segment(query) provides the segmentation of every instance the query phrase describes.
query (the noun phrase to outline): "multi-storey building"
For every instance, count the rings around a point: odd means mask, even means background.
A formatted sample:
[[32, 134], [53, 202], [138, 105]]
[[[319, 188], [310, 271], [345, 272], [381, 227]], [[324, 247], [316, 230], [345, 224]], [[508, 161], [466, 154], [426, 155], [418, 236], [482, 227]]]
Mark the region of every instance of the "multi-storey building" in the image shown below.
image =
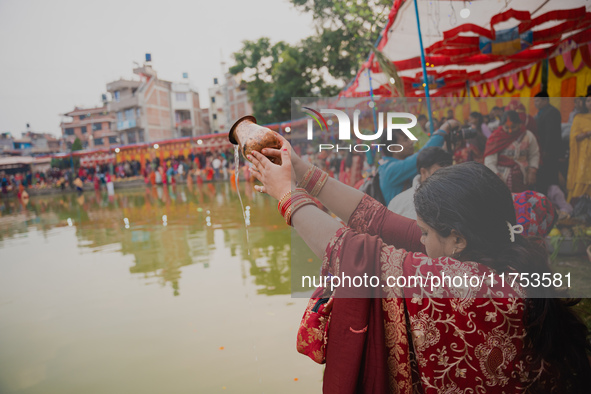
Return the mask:
[[1, 133], [0, 134], [0, 157], [3, 153], [7, 153], [10, 152], [14, 150], [14, 138], [13, 138], [11, 133], [9, 132], [3, 132]]
[[219, 84], [218, 78], [214, 78], [214, 86], [209, 89], [210, 101], [210, 108], [209, 115], [210, 127], [213, 133], [219, 133], [228, 132], [233, 123], [239, 118], [243, 116], [252, 114], [252, 107], [248, 99], [246, 90], [241, 83], [242, 76], [225, 73], [225, 84]]
[[192, 88], [185, 74], [182, 82], [172, 83], [171, 105], [174, 112], [175, 137], [199, 136], [210, 133], [204, 121], [202, 111], [200, 107], [199, 96], [198, 92]]
[[111, 95], [112, 99], [109, 103], [109, 111], [116, 115], [116, 127], [121, 143], [127, 144], [156, 141], [175, 137], [174, 117], [171, 108], [171, 101], [172, 83], [158, 78], [156, 71], [152, 69], [148, 61], [141, 67], [136, 68], [132, 71], [140, 77], [139, 81], [122, 79], [107, 84], [107, 90]]
[[106, 147], [119, 144], [116, 133], [114, 129], [114, 116], [109, 114], [107, 106], [102, 107], [88, 108], [76, 108], [72, 111], [61, 115], [68, 118], [63, 120], [60, 126], [62, 130], [62, 135], [68, 146], [72, 144], [77, 137], [82, 143], [84, 148], [95, 148]]
[[61, 148], [61, 141], [53, 135], [49, 133], [44, 133], [29, 131], [22, 134], [23, 139], [30, 140], [32, 145], [30, 152], [30, 154], [39, 156], [51, 154], [60, 152]]
[[203, 122], [203, 126], [204, 134], [211, 134], [212, 130], [210, 125], [209, 108], [202, 108], [201, 111], [201, 118]]
[[171, 82], [159, 79], [149, 60], [141, 67], [136, 68], [132, 71], [139, 76], [139, 80], [128, 80], [122, 79], [107, 84], [107, 90], [111, 95], [109, 109], [116, 117], [116, 128], [122, 144], [129, 144], [143, 142], [153, 142], [165, 139], [209, 134], [209, 130], [200, 107], [198, 92], [192, 88], [185, 74], [182, 82]]

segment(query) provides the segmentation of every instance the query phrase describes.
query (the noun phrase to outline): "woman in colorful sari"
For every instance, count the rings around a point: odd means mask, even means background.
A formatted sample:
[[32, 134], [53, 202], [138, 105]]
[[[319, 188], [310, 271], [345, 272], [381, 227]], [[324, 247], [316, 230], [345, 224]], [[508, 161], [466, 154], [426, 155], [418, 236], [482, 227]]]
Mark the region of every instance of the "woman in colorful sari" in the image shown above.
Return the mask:
[[500, 126], [492, 133], [486, 144], [484, 155], [484, 164], [500, 177], [507, 185], [512, 192], [519, 193], [527, 190], [526, 186], [535, 184], [537, 171], [540, 161], [540, 155], [539, 146], [535, 137], [532, 132], [526, 129], [518, 113], [514, 111], [508, 111], [503, 114]]
[[[570, 136], [570, 149], [569, 166], [567, 184], [568, 196], [569, 200], [586, 194], [591, 196], [591, 113], [579, 114], [575, 116], [572, 124]], [[591, 96], [587, 96], [585, 103], [586, 107], [591, 111]]]
[[[255, 166], [254, 176], [264, 184], [254, 188], [279, 200], [279, 211], [318, 257], [323, 259], [322, 276], [333, 278], [342, 276], [378, 278], [378, 283], [359, 287], [352, 285], [338, 287], [334, 294], [325, 350], [324, 393], [388, 393], [583, 392], [591, 385], [591, 370], [585, 353], [587, 329], [559, 298], [534, 298], [554, 295], [551, 288], [543, 288], [541, 294], [534, 294], [532, 288], [499, 286], [500, 274], [514, 272], [549, 273], [546, 251], [520, 234], [510, 191], [498, 177], [483, 165], [473, 162], [440, 169], [419, 187], [415, 195], [417, 221], [398, 216], [366, 195], [337, 181], [292, 153], [288, 142], [284, 140], [281, 150], [265, 149], [247, 157]], [[447, 285], [428, 287], [391, 287], [388, 278], [431, 277], [444, 274], [456, 277], [467, 275], [486, 277], [479, 288], [455, 288]], [[313, 195], [349, 226], [342, 224], [318, 209], [312, 201]], [[281, 156], [282, 166], [271, 163], [265, 156]]]

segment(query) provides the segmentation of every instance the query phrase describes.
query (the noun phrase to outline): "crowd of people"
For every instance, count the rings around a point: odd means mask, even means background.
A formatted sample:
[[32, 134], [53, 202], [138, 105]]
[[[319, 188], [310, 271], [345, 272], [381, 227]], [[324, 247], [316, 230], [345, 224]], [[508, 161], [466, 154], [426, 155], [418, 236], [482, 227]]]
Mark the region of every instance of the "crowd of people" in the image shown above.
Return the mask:
[[[77, 169], [53, 167], [44, 172], [25, 171], [12, 173], [0, 172], [0, 183], [3, 196], [14, 190], [20, 198], [22, 191], [31, 188], [35, 189], [54, 188], [65, 190], [77, 189], [81, 193], [86, 185], [92, 185], [95, 190], [106, 189], [111, 192], [114, 182], [122, 180], [143, 179], [147, 185], [164, 185], [178, 183], [216, 181], [229, 180], [234, 172], [234, 151], [221, 149], [192, 154], [188, 157], [180, 156], [172, 156], [163, 160], [157, 157], [151, 160], [147, 159], [144, 164], [137, 160], [127, 160], [116, 163], [107, 163], [91, 165], [81, 165]], [[244, 168], [245, 177], [249, 178], [248, 170]]]
[[[430, 125], [425, 115], [418, 115], [418, 125], [413, 131], [418, 141], [412, 141], [403, 133], [394, 134], [395, 142], [405, 147], [399, 152], [381, 151], [381, 157], [368, 158], [366, 153], [328, 151], [315, 154], [303, 145], [294, 144], [294, 151], [345, 184], [358, 188], [365, 182], [368, 175], [379, 173], [379, 184], [386, 204], [395, 210], [398, 203], [394, 198], [405, 190], [418, 187], [420, 171], [418, 159], [421, 148], [440, 147], [451, 155], [451, 161], [456, 164], [472, 161], [482, 163], [498, 175], [513, 193], [535, 190], [547, 196], [557, 209], [560, 217], [572, 216], [573, 208], [572, 202], [585, 195], [591, 196], [591, 176], [585, 169], [591, 168], [591, 98], [576, 98], [575, 105], [567, 123], [562, 123], [560, 111], [552, 105], [546, 92], [541, 92], [533, 99], [537, 112], [535, 117], [527, 113], [525, 106], [517, 98], [504, 107], [495, 106], [486, 116], [476, 111], [471, 113], [462, 123], [456, 119], [452, 110], [447, 111], [447, 117], [433, 120], [435, 134], [429, 138], [428, 133]], [[446, 136], [436, 130], [446, 131]]]

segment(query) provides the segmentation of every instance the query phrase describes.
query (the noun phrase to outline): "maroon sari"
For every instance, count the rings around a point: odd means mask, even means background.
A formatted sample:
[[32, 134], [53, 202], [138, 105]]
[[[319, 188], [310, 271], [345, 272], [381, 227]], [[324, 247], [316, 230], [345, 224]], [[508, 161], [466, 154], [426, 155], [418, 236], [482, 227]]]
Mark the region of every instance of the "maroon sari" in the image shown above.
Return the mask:
[[[381, 298], [335, 298], [328, 333], [323, 392], [332, 394], [339, 393], [488, 392], [525, 392], [534, 383], [543, 385], [550, 377], [543, 368], [532, 369], [525, 360], [523, 339], [525, 332], [522, 322], [524, 307], [522, 290], [518, 288], [495, 288], [493, 294], [490, 283], [486, 283], [474, 293], [454, 296], [454, 289], [442, 286], [429, 294], [422, 290], [415, 294], [416, 289], [381, 288]], [[343, 272], [350, 276], [367, 274], [385, 276], [434, 275], [443, 272], [453, 275], [497, 275], [490, 268], [474, 262], [462, 262], [446, 257], [431, 259], [421, 253], [410, 253], [403, 249], [423, 251], [416, 222], [393, 213], [366, 195], [350, 219], [349, 228], [341, 228], [329, 243], [323, 263], [323, 274], [339, 275]]]

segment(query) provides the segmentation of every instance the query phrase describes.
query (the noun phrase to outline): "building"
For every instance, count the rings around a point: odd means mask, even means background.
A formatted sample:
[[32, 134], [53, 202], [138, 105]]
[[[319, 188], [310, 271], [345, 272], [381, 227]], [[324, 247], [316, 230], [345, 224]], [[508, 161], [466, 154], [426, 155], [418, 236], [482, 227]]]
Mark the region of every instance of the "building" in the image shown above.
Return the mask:
[[130, 144], [142, 142], [152, 142], [167, 139], [208, 134], [209, 130], [199, 103], [199, 94], [190, 84], [186, 74], [181, 82], [171, 82], [159, 79], [147, 55], [147, 60], [142, 67], [135, 68], [133, 72], [138, 76], [140, 80], [130, 80], [122, 79], [107, 84], [107, 90], [111, 95], [109, 109], [116, 117], [116, 129], [122, 144]]
[[82, 144], [85, 149], [100, 148], [119, 144], [116, 131], [114, 129], [114, 116], [109, 113], [107, 106], [102, 107], [86, 108], [76, 108], [72, 111], [61, 115], [68, 118], [61, 122], [62, 135], [68, 146], [69, 148], [76, 138], [79, 138]]
[[4, 132], [0, 133], [0, 156], [5, 153], [7, 154], [13, 151], [14, 149], [14, 140], [11, 133], [9, 132]]
[[14, 139], [14, 150], [18, 152], [18, 154], [22, 155], [23, 156], [28, 156], [32, 154], [33, 142], [31, 138], [23, 136], [22, 138], [18, 139]]
[[210, 134], [212, 133], [210, 125], [209, 108], [202, 108], [201, 111], [201, 116], [203, 123], [204, 134]]
[[34, 156], [40, 156], [47, 155], [60, 152], [61, 148], [61, 141], [53, 135], [49, 133], [41, 133], [29, 131], [23, 133], [22, 137], [28, 141], [31, 141], [31, 148], [29, 153]]
[[175, 137], [186, 137], [190, 136], [194, 137], [207, 134], [209, 133], [209, 129], [204, 121], [203, 114], [200, 105], [198, 92], [192, 88], [186, 72], [182, 82], [172, 83], [171, 105], [174, 115]]
[[235, 75], [225, 73], [225, 84], [219, 84], [218, 78], [214, 78], [214, 86], [209, 89], [210, 103], [209, 120], [212, 133], [221, 133], [228, 132], [233, 123], [239, 118], [243, 116], [252, 114], [252, 106], [248, 100], [246, 88], [241, 83], [242, 78], [241, 74]]
[[172, 83], [158, 78], [149, 61], [141, 67], [136, 68], [132, 71], [140, 77], [139, 81], [122, 79], [107, 84], [107, 90], [111, 95], [112, 99], [109, 103], [109, 109], [116, 117], [116, 129], [122, 144], [131, 144], [141, 142], [151, 142], [175, 137], [174, 116], [171, 106]]

